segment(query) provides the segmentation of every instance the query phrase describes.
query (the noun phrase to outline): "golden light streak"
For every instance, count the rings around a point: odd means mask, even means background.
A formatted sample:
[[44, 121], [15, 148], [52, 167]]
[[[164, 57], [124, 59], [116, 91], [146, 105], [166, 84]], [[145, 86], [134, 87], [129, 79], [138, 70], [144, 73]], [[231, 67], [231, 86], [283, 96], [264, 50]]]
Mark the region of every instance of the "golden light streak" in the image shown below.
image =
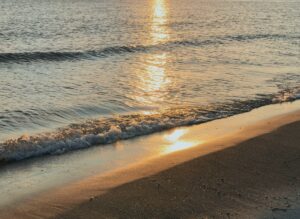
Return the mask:
[[[140, 93], [133, 98], [144, 104], [150, 104], [162, 102], [165, 100], [164, 90], [169, 82], [170, 82], [170, 78], [167, 77], [166, 70], [166, 65], [168, 58], [168, 54], [165, 52], [157, 53], [153, 52], [144, 54], [143, 60], [145, 64], [145, 68], [141, 71], [137, 72], [138, 82], [135, 86], [142, 91], [142, 94]], [[169, 38], [169, 34], [166, 25], [168, 21], [168, 12], [166, 2], [166, 0], [153, 0], [153, 5], [151, 10], [152, 16], [151, 16], [149, 33], [150, 37], [150, 44], [157, 44], [161, 43], [165, 41]]]
[[173, 143], [175, 144], [170, 145], [163, 150], [163, 154], [167, 154], [172, 153], [174, 152], [183, 150], [194, 147], [200, 144], [197, 142], [178, 141], [178, 142]]
[[178, 129], [174, 131], [170, 134], [164, 136], [165, 139], [170, 142], [174, 142], [176, 141], [185, 134], [187, 133], [187, 129]]
[[168, 38], [169, 40], [169, 34], [166, 27], [167, 21], [167, 8], [165, 0], [154, 0], [153, 9], [153, 14], [151, 30], [152, 39], [153, 43], [159, 43], [167, 40]]
[[188, 129], [177, 129], [171, 133], [164, 136], [164, 138], [169, 144], [162, 148], [162, 154], [167, 154], [182, 150], [183, 150], [194, 147], [204, 142], [197, 140], [186, 139], [188, 140], [183, 139], [184, 136], [188, 133]]
[[146, 93], [147, 92], [153, 92], [161, 90], [162, 87], [168, 83], [168, 81], [165, 77], [165, 68], [164, 66], [166, 62], [166, 54], [164, 53], [162, 54], [160, 54], [152, 55], [151, 59], [148, 60], [149, 64], [146, 68], [147, 74], [146, 81], [147, 79], [147, 84], [145, 84]]

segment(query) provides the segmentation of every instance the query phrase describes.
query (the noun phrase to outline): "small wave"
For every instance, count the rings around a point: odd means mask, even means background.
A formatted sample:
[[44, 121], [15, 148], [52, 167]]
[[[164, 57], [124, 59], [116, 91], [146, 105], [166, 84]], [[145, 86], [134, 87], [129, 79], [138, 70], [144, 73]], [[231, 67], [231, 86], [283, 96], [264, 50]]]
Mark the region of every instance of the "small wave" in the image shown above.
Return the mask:
[[202, 46], [215, 45], [229, 43], [234, 41], [236, 42], [253, 40], [266, 39], [288, 39], [295, 38], [300, 39], [296, 36], [292, 36], [273, 34], [275, 35], [267, 34], [259, 34], [257, 35], [240, 35], [232, 36], [214, 37], [210, 39], [199, 40], [197, 39], [192, 40], [172, 41], [165, 43], [153, 45], [141, 45], [123, 46], [119, 46], [109, 47], [97, 50], [79, 51], [63, 51], [61, 52], [57, 51], [35, 52], [11, 53], [0, 53], [0, 63], [20, 63], [27, 62], [50, 61], [73, 61], [85, 59], [91, 59], [123, 54], [128, 53], [143, 52], [147, 52], [153, 50], [158, 50], [171, 49], [175, 47], [182, 46], [195, 46], [197, 47]]
[[87, 59], [91, 59], [97, 57], [105, 57], [110, 55], [117, 54], [136, 52], [141, 51], [145, 49], [145, 47], [141, 46], [128, 46], [130, 47], [122, 46], [116, 46], [118, 47], [113, 47], [105, 48], [101, 50], [80, 51], [78, 52], [35, 52], [13, 53], [0, 53], [0, 63], [11, 62], [22, 62], [45, 61], [61, 61], [72, 60]]
[[289, 90], [280, 92], [278, 95], [272, 96], [261, 95], [260, 99], [246, 101], [234, 102], [230, 104], [199, 107], [181, 108], [171, 109], [151, 114], [141, 114], [121, 115], [110, 118], [104, 118], [97, 120], [91, 120], [78, 124], [72, 124], [65, 128], [58, 129], [57, 131], [44, 133], [30, 136], [24, 135], [15, 139], [10, 139], [0, 144], [0, 161], [6, 162], [13, 161], [50, 154], [60, 154], [69, 151], [89, 147], [95, 145], [101, 145], [112, 143], [123, 139], [127, 139], [177, 127], [203, 123], [217, 119], [223, 118], [248, 111], [265, 105], [287, 101], [292, 101], [300, 98], [300, 89], [293, 91]]

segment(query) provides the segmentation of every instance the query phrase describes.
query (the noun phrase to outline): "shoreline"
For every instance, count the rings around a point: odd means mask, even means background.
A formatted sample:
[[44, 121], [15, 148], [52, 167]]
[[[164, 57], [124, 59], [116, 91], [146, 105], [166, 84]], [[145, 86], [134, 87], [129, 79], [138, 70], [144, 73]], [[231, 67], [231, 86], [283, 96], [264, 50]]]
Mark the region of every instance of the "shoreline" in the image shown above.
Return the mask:
[[[127, 114], [120, 114], [115, 117], [109, 117], [103, 116], [100, 118], [91, 118], [81, 122], [76, 122], [63, 126], [48, 130], [45, 128], [26, 134], [26, 132], [4, 140], [0, 142], [1, 151], [0, 152], [0, 165], [3, 165], [24, 160], [31, 159], [53, 155], [59, 155], [100, 145], [104, 146], [125, 140], [133, 139], [171, 130], [182, 127], [187, 127], [195, 125], [199, 125], [218, 120], [250, 112], [257, 109], [279, 104], [287, 104], [297, 102], [297, 97], [285, 100], [283, 103], [279, 101], [280, 98], [275, 95], [273, 99], [279, 98], [273, 101], [267, 99], [242, 101], [231, 105], [217, 106], [203, 113], [202, 109], [192, 108], [187, 109], [179, 108], [172, 108], [165, 111], [143, 112], [134, 112]], [[223, 110], [228, 108], [230, 110]]]
[[298, 121], [282, 126], [274, 131], [247, 140], [222, 150], [208, 154], [202, 157], [198, 157], [152, 175], [130, 182], [109, 190], [105, 193], [94, 197], [79, 204], [67, 211], [55, 216], [56, 219], [79, 218], [198, 218], [300, 218], [300, 172], [298, 168], [300, 164], [300, 136], [290, 139], [300, 131], [300, 113], [298, 113]]
[[[237, 148], [246, 142], [257, 139], [260, 141], [261, 137], [271, 135], [270, 140], [278, 135], [282, 135], [276, 129], [282, 126], [287, 125], [286, 127], [295, 126], [294, 124], [299, 124], [300, 116], [300, 111], [285, 115], [281, 115], [270, 118], [242, 128], [238, 131], [214, 140], [208, 141], [188, 149], [149, 159], [100, 175], [96, 175], [74, 183], [44, 192], [4, 211], [0, 212], [0, 218], [5, 218], [9, 217], [16, 218], [31, 218], [32, 216], [44, 218], [52, 217], [56, 215], [59, 218], [74, 218], [75, 215], [83, 218], [87, 218], [89, 210], [93, 212], [90, 218], [98, 218], [106, 212], [107, 216], [116, 217], [118, 215], [108, 215], [109, 211], [109, 205], [105, 205], [106, 201], [117, 201], [116, 206], [120, 207], [124, 214], [131, 217], [140, 216], [143, 212], [130, 208], [130, 204], [135, 203], [129, 198], [130, 193], [128, 187], [138, 188], [145, 196], [145, 193], [151, 197], [154, 188], [149, 189], [149, 183], [157, 189], [157, 187], [162, 188], [168, 185], [167, 182], [153, 183], [162, 179], [169, 173], [174, 173], [174, 169], [183, 168], [184, 172], [176, 170], [174, 174], [168, 176], [172, 178], [172, 175], [180, 177], [192, 178], [190, 186], [198, 183], [193, 172], [187, 175], [183, 174], [190, 171], [189, 165], [194, 162], [200, 162], [210, 156]], [[273, 207], [276, 214], [287, 213], [286, 209], [278, 207]], [[98, 201], [103, 206], [108, 208], [102, 211], [93, 209]], [[180, 189], [187, 190], [187, 185], [175, 186], [179, 193], [175, 194], [173, 190], [171, 195], [179, 195]], [[112, 199], [120, 190], [123, 196], [119, 196], [119, 201]], [[209, 200], [213, 203], [217, 197], [212, 198], [210, 193], [204, 193], [211, 197], [201, 201]], [[283, 136], [278, 138], [290, 143], [290, 140]], [[213, 165], [208, 163], [204, 163], [207, 167], [213, 169]], [[300, 149], [295, 148], [297, 153], [289, 154], [289, 157], [298, 153]], [[237, 176], [231, 173], [232, 178], [239, 179]], [[289, 130], [295, 134], [295, 127]], [[217, 192], [218, 197], [220, 198], [218, 194], [222, 194], [222, 190]], [[178, 179], [173, 179], [174, 183], [179, 182]], [[262, 166], [256, 169], [261, 172]], [[218, 155], [218, 158], [222, 159], [223, 155]], [[300, 141], [295, 138], [296, 144]], [[249, 163], [248, 168], [253, 168]], [[206, 187], [211, 184], [206, 182]], [[278, 129], [290, 129], [285, 127]], [[257, 153], [257, 149], [251, 152]], [[297, 125], [296, 135], [299, 128]], [[162, 206], [168, 203], [161, 203]], [[160, 212], [158, 207], [156, 212]], [[200, 175], [205, 172], [199, 172]], [[72, 197], [68, 196], [72, 193]], [[142, 206], [143, 202], [139, 202]], [[134, 212], [138, 214], [130, 214]], [[227, 216], [226, 212], [223, 216]], [[234, 196], [235, 200], [238, 197]], [[265, 133], [272, 132], [269, 134]]]

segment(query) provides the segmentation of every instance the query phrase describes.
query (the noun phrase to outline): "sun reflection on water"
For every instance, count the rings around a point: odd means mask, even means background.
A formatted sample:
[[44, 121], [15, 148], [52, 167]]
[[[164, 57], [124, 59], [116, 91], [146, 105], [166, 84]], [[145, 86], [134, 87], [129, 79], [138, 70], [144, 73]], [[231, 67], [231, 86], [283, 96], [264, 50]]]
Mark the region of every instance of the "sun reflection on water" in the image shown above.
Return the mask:
[[[163, 87], [169, 83], [169, 79], [166, 76], [166, 70], [165, 65], [167, 61], [167, 53], [163, 53], [153, 54], [149, 54], [146, 60], [147, 65], [146, 68], [146, 75], [143, 79], [144, 85], [144, 90], [147, 92], [152, 92], [150, 99], [153, 101], [161, 100], [164, 98], [159, 93], [154, 94], [152, 93], [162, 91]], [[151, 24], [151, 33], [153, 44], [158, 43], [168, 39], [169, 35], [165, 26], [167, 22], [167, 9], [165, 0], [154, 0], [153, 5], [153, 14]]]
[[151, 31], [152, 39], [153, 43], [159, 43], [167, 40], [168, 38], [169, 40], [169, 35], [168, 31], [166, 27], [167, 22], [167, 18], [168, 12], [165, 0], [154, 0], [153, 7], [153, 15], [152, 20]]
[[[157, 107], [157, 105], [166, 101], [165, 92], [166, 94], [167, 87], [171, 80], [167, 73], [166, 66], [168, 59], [168, 52], [163, 52], [155, 51], [153, 52], [144, 54], [142, 61], [144, 64], [144, 68], [136, 73], [137, 79], [135, 86], [137, 89], [137, 94], [133, 97], [141, 104], [148, 104]], [[168, 29], [166, 25], [168, 21], [168, 12], [167, 7], [166, 0], [153, 0], [152, 4], [150, 20], [149, 21], [149, 28], [150, 44], [157, 44], [162, 43], [168, 39], [169, 39], [169, 34]]]
[[166, 11], [165, 0], [155, 0], [154, 5], [154, 17], [157, 18], [165, 18], [166, 16], [167, 11], [166, 13]]
[[164, 54], [159, 54], [151, 55], [151, 58], [148, 59], [148, 64], [146, 67], [147, 76], [145, 79], [145, 90], [148, 92], [152, 92], [161, 90], [162, 87], [168, 83], [168, 79], [165, 78], [165, 69], [166, 57], [166, 53], [162, 53]]

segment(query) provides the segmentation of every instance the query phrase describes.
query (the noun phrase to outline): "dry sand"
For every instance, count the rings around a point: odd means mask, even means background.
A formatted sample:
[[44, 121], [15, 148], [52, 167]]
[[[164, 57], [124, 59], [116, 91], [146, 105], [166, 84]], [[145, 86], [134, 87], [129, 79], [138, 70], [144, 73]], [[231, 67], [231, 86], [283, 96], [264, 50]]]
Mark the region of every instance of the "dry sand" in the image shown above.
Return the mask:
[[44, 194], [39, 197], [19, 206], [12, 211], [1, 214], [2, 218], [44, 218], [48, 217], [61, 218], [154, 218], [300, 218], [300, 112], [263, 122], [254, 127], [250, 127], [232, 136], [210, 143], [210, 153], [205, 152], [202, 146], [172, 154], [104, 176], [89, 179], [68, 187]]

